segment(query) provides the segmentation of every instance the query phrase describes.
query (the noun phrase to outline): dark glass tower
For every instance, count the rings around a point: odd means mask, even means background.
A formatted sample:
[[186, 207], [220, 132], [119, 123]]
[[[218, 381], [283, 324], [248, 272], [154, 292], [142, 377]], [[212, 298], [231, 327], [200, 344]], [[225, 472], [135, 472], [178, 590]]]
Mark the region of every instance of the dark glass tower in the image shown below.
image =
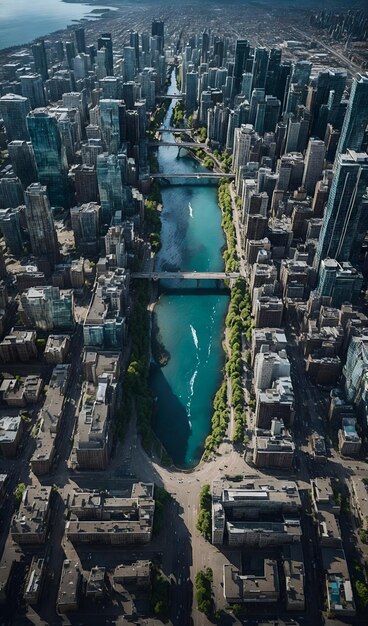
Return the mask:
[[110, 33], [103, 33], [98, 39], [98, 50], [105, 48], [106, 50], [106, 75], [110, 76], [114, 75], [113, 68], [113, 51], [112, 38]]
[[358, 153], [362, 149], [362, 145], [364, 137], [365, 130], [368, 124], [368, 76], [357, 74], [352, 86], [351, 93], [344, 120], [338, 147], [337, 152], [342, 154], [348, 149], [356, 150]]
[[36, 72], [40, 74], [43, 80], [46, 81], [49, 77], [48, 72], [47, 59], [45, 46], [43, 39], [37, 43], [32, 45], [32, 52], [34, 60]]
[[151, 34], [158, 37], [158, 49], [161, 54], [163, 53], [164, 47], [164, 22], [159, 20], [154, 20], [152, 23]]
[[247, 60], [249, 56], [250, 48], [248, 40], [237, 40], [236, 44], [235, 55], [234, 77], [235, 79], [235, 89], [236, 93], [239, 93], [242, 82], [242, 77], [246, 64]]
[[334, 168], [334, 176], [327, 204], [316, 255], [318, 264], [327, 257], [333, 258], [339, 261], [354, 261], [359, 255], [363, 239], [368, 228], [368, 198], [367, 194], [368, 178], [368, 155], [348, 150], [347, 154], [338, 155]]
[[266, 79], [268, 67], [269, 57], [269, 51], [265, 48], [256, 48], [254, 56], [252, 72], [253, 76], [253, 82], [252, 89], [261, 88], [265, 88]]
[[75, 32], [75, 37], [77, 49], [78, 53], [84, 52], [85, 53], [86, 52], [85, 35], [85, 29], [83, 28], [78, 28]]

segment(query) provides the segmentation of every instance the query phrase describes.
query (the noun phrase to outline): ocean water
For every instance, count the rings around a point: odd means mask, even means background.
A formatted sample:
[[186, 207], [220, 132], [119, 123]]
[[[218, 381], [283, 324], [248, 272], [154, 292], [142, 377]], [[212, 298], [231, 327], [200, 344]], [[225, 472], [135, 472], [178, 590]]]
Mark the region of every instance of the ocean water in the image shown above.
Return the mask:
[[104, 7], [79, 3], [67, 3], [60, 0], [0, 0], [0, 49], [27, 43], [38, 37], [47, 35], [56, 30], [62, 29], [75, 21], [89, 16], [92, 9], [99, 8], [107, 8]]

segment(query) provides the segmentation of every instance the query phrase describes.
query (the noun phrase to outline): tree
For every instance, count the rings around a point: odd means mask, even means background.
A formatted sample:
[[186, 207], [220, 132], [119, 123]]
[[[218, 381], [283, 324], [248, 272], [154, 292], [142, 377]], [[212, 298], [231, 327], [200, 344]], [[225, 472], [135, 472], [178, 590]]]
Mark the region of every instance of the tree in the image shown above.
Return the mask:
[[19, 483], [16, 487], [14, 493], [15, 496], [17, 501], [20, 503], [22, 499], [26, 487], [24, 483]]

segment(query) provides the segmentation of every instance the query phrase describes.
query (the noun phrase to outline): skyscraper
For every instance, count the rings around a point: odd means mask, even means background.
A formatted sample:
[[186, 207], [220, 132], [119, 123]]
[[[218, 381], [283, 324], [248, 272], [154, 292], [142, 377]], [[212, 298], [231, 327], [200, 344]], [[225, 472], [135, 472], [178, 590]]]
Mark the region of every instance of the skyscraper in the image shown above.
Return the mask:
[[366, 128], [368, 124], [368, 75], [357, 74], [357, 76], [354, 80], [352, 87], [349, 101], [345, 116], [338, 146], [337, 153], [343, 154], [349, 149], [359, 152], [361, 151], [364, 134]]
[[22, 96], [28, 98], [30, 104], [30, 108], [33, 109], [43, 107], [46, 105], [46, 101], [43, 82], [42, 78], [40, 74], [28, 74], [20, 77], [22, 93]]
[[315, 186], [322, 173], [325, 155], [325, 145], [323, 141], [315, 138], [310, 138], [307, 149], [305, 159], [305, 165], [302, 183], [308, 194], [313, 195], [314, 194]]
[[197, 100], [198, 78], [198, 72], [188, 72], [186, 75], [186, 83], [185, 90], [186, 94], [185, 103], [185, 110], [187, 115], [191, 115], [197, 107]]
[[363, 239], [368, 228], [368, 198], [367, 194], [368, 178], [368, 155], [364, 153], [358, 153], [348, 150], [346, 154], [338, 155], [334, 168], [334, 177], [325, 211], [325, 215], [320, 235], [316, 256], [317, 264], [327, 257], [333, 258], [339, 261], [354, 261], [359, 255]]
[[98, 39], [98, 51], [105, 47], [106, 51], [106, 75], [114, 75], [113, 66], [113, 48], [111, 34], [109, 33], [103, 33]]
[[26, 220], [33, 254], [40, 256], [46, 255], [52, 262], [56, 262], [59, 255], [59, 247], [54, 223], [52, 215], [46, 187], [38, 183], [33, 183], [27, 189], [25, 193], [26, 209]]
[[29, 101], [25, 97], [15, 94], [8, 93], [0, 98], [0, 112], [4, 122], [7, 135], [8, 141], [19, 140], [29, 140], [29, 133], [27, 125], [27, 116], [30, 110]]
[[123, 192], [122, 183], [122, 175], [120, 162], [116, 156], [105, 153], [97, 156], [97, 176], [99, 191], [101, 206], [102, 222], [105, 224], [110, 224], [111, 218], [115, 212], [122, 209]]
[[79, 28], [75, 30], [75, 36], [77, 49], [78, 53], [84, 52], [83, 53], [87, 52], [86, 51], [85, 36], [85, 29], [83, 28]]
[[46, 109], [36, 109], [29, 114], [27, 122], [34, 152], [40, 181], [42, 185], [47, 185], [47, 189], [51, 204], [55, 206], [59, 206], [68, 207], [70, 200], [69, 194], [68, 171], [65, 149], [62, 144], [56, 116], [52, 114]]
[[14, 173], [21, 181], [24, 188], [28, 187], [32, 183], [37, 181], [38, 177], [36, 164], [33, 150], [31, 142], [29, 142], [18, 140], [14, 140], [8, 144], [8, 151]]
[[24, 196], [22, 184], [18, 178], [11, 175], [8, 175], [0, 179], [0, 208], [15, 208], [23, 204], [24, 200]]
[[164, 47], [164, 22], [160, 20], [154, 20], [152, 23], [152, 28], [151, 32], [152, 36], [157, 36], [158, 38], [158, 49], [161, 54], [163, 53]]
[[241, 85], [243, 72], [244, 72], [246, 62], [249, 56], [250, 48], [248, 40], [237, 40], [236, 44], [235, 55], [234, 75], [235, 81], [235, 92], [239, 94]]
[[100, 108], [100, 115], [102, 138], [105, 150], [116, 155], [121, 145], [122, 135], [121, 132], [125, 123], [125, 107], [122, 101], [110, 99], [101, 99], [99, 104]]
[[33, 44], [31, 48], [32, 50], [36, 72], [40, 74], [43, 80], [46, 81], [49, 77], [48, 72], [47, 59], [45, 45], [42, 39], [40, 42]]
[[265, 88], [266, 79], [268, 67], [269, 57], [269, 53], [267, 49], [262, 47], [260, 48], [256, 48], [254, 56], [252, 72], [253, 76], [253, 89], [260, 88]]
[[139, 60], [139, 33], [136, 31], [131, 31], [130, 34], [130, 46], [134, 49], [135, 53], [136, 65], [139, 70], [140, 65]]
[[130, 46], [126, 46], [123, 50], [124, 57], [123, 64], [124, 74], [124, 78], [125, 82], [129, 82], [134, 80], [136, 72], [136, 64], [135, 49]]
[[21, 211], [22, 207], [17, 207], [15, 208], [9, 208], [0, 210], [0, 228], [4, 237], [7, 249], [14, 255], [21, 255], [23, 251], [23, 241], [21, 225]]

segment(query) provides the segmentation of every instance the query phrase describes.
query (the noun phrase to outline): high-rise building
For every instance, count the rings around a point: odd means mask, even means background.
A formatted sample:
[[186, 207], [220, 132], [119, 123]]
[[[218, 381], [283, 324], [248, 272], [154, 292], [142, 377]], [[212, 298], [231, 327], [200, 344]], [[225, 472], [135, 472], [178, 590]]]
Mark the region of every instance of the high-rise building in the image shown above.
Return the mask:
[[198, 79], [198, 73], [193, 71], [186, 74], [186, 81], [185, 90], [186, 94], [185, 103], [185, 110], [187, 115], [191, 115], [195, 111], [197, 107], [197, 101]]
[[40, 74], [28, 74], [20, 77], [22, 93], [23, 97], [28, 98], [30, 105], [31, 109], [43, 107], [46, 105], [46, 101], [43, 83], [43, 80]]
[[234, 73], [235, 83], [235, 89], [236, 93], [239, 93], [242, 82], [242, 77], [245, 70], [246, 63], [249, 56], [250, 50], [250, 46], [248, 40], [237, 40], [236, 44], [235, 55]]
[[24, 197], [23, 188], [19, 178], [12, 175], [8, 175], [0, 179], [0, 208], [16, 208], [24, 203]]
[[316, 264], [318, 265], [322, 259], [329, 257], [341, 261], [353, 261], [358, 257], [365, 234], [368, 229], [368, 197], [367, 193], [368, 179], [368, 155], [364, 153], [358, 153], [348, 150], [346, 154], [339, 154], [334, 166], [334, 174], [318, 244], [316, 255]]
[[58, 126], [57, 117], [46, 109], [36, 109], [29, 114], [27, 122], [34, 152], [40, 181], [42, 185], [46, 185], [50, 201], [53, 206], [64, 207], [69, 207], [70, 200], [68, 176], [68, 167], [65, 150], [62, 145], [60, 134]]
[[125, 82], [129, 82], [134, 80], [136, 73], [136, 64], [135, 49], [130, 46], [126, 46], [123, 50], [124, 59], [123, 62], [124, 78]]
[[107, 33], [103, 33], [98, 39], [98, 50], [106, 49], [106, 75], [110, 76], [114, 75], [113, 66], [113, 50], [111, 34]]
[[201, 51], [201, 61], [206, 63], [208, 54], [209, 49], [210, 39], [209, 35], [205, 30], [202, 34]]
[[16, 208], [9, 208], [0, 210], [0, 229], [4, 237], [7, 249], [14, 255], [21, 255], [23, 251], [23, 239], [21, 225], [21, 211], [22, 207], [18, 207]]
[[73, 59], [75, 58], [76, 54], [75, 46], [73, 41], [66, 41], [65, 44], [66, 55], [67, 63], [69, 69], [73, 69]]
[[336, 259], [329, 258], [321, 260], [319, 275], [319, 281], [317, 289], [319, 295], [323, 297], [327, 296], [331, 298], [331, 306], [339, 308], [345, 302], [355, 303], [359, 297], [363, 282], [363, 275], [347, 261], [339, 263]]
[[348, 104], [345, 116], [338, 146], [337, 153], [341, 154], [345, 153], [348, 148], [357, 152], [361, 152], [364, 134], [368, 124], [368, 75], [357, 74], [356, 78], [354, 79]]
[[158, 49], [161, 54], [163, 53], [164, 47], [164, 22], [160, 20], [154, 20], [152, 23], [152, 27], [151, 31], [152, 37], [157, 36], [158, 40]]
[[253, 76], [253, 82], [252, 89], [264, 89], [265, 87], [268, 67], [269, 57], [269, 53], [267, 49], [260, 47], [261, 48], [256, 48], [254, 56], [252, 72]]
[[33, 150], [31, 142], [28, 142], [20, 140], [13, 140], [8, 145], [8, 151], [14, 173], [20, 180], [24, 188], [26, 188], [32, 183], [38, 181], [38, 174]]
[[105, 153], [97, 156], [97, 177], [100, 197], [102, 218], [102, 222], [109, 225], [114, 212], [122, 209], [123, 194], [122, 181], [122, 175], [120, 162], [117, 156]]
[[10, 93], [0, 97], [0, 112], [4, 122], [8, 141], [19, 140], [29, 141], [29, 134], [27, 124], [27, 116], [30, 110], [30, 105], [28, 99], [20, 95]]
[[106, 99], [101, 99], [99, 104], [100, 110], [100, 123], [104, 148], [110, 153], [117, 154], [123, 138], [123, 132], [125, 124], [125, 106], [120, 100]]
[[33, 183], [27, 189], [25, 193], [26, 209], [25, 213], [32, 251], [37, 256], [46, 256], [53, 262], [57, 261], [59, 254], [59, 247], [56, 232], [46, 188], [39, 183]]
[[48, 71], [47, 59], [45, 45], [42, 39], [40, 42], [33, 44], [31, 48], [32, 50], [36, 72], [40, 74], [43, 80], [45, 81], [49, 78]]
[[85, 36], [85, 29], [81, 27], [75, 30], [75, 37], [77, 49], [78, 53], [85, 53], [86, 51]]
[[94, 165], [77, 164], [73, 169], [76, 197], [77, 203], [96, 202], [98, 197], [98, 190], [96, 169]]
[[323, 141], [315, 138], [310, 138], [305, 158], [305, 167], [302, 182], [303, 186], [309, 195], [313, 195], [315, 190], [315, 186], [322, 174], [325, 155], [325, 145]]
[[74, 325], [74, 299], [73, 290], [60, 290], [59, 287], [47, 286], [41, 287], [31, 287], [21, 295], [21, 303], [24, 319], [33, 327], [48, 331], [56, 329], [72, 329]]
[[139, 49], [139, 33], [136, 31], [131, 31], [130, 34], [130, 45], [133, 49], [134, 47], [135, 54], [136, 66], [139, 71], [140, 66]]
[[98, 243], [100, 220], [100, 205], [90, 202], [90, 203], [70, 208], [71, 220], [71, 224], [73, 231], [76, 245], [84, 252], [96, 253], [98, 249]]

